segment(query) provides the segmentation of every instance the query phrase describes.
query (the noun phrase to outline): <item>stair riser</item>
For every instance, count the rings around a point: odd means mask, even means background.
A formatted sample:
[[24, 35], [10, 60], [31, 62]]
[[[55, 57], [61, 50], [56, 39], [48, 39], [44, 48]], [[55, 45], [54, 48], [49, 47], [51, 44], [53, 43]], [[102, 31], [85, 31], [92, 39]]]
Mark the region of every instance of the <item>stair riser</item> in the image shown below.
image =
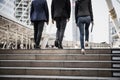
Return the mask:
[[[50, 53], [59, 54], [76, 54], [74, 53], [80, 54], [81, 50], [79, 49], [72, 49], [74, 50], [70, 49], [67, 50], [63, 49], [64, 50], [60, 49], [55, 50], [51, 49], [53, 50], [0, 50], [0, 53], [3, 54], [17, 54], [15, 53], [20, 54], [30, 54], [34, 53], [39, 54], [43, 53], [44, 54], [52, 54]], [[109, 50], [105, 49], [107, 50], [101, 50], [103, 49], [99, 50], [86, 50], [86, 53], [91, 54], [106, 54], [111, 53], [111, 50], [107, 49]]]
[[12, 70], [7, 69], [5, 70], [0, 70], [0, 75], [43, 75], [58, 76], [89, 76], [93, 77], [91, 76], [96, 77], [94, 76], [103, 77], [110, 77], [112, 73], [111, 71], [105, 71], [91, 70], [29, 70], [23, 69], [19, 70], [15, 69], [17, 70], [11, 69]]
[[54, 55], [56, 56], [52, 55], [51, 56], [49, 55], [50, 56], [44, 55], [43, 56], [37, 55], [30, 55], [32, 56], [28, 55], [17, 55], [19, 56], [13, 55], [0, 55], [0, 60], [111, 60], [111, 56], [106, 56], [92, 55], [94, 56], [90, 55], [92, 56], [88, 55], [65, 55], [61, 56], [59, 55]]
[[0, 66], [3, 67], [66, 67], [71, 68], [69, 67], [74, 68], [111, 68], [112, 64], [111, 66], [111, 63], [102, 63], [94, 62], [96, 63], [84, 62], [79, 63], [81, 62], [77, 63], [79, 62], [68, 62], [70, 63], [64, 62], [0, 62]]
[[[34, 79], [30, 78], [29, 79], [27, 78], [0, 78], [0, 80], [67, 80], [65, 79], [45, 79], [41, 78], [37, 79], [33, 78]], [[70, 80], [72, 80], [71, 78]]]

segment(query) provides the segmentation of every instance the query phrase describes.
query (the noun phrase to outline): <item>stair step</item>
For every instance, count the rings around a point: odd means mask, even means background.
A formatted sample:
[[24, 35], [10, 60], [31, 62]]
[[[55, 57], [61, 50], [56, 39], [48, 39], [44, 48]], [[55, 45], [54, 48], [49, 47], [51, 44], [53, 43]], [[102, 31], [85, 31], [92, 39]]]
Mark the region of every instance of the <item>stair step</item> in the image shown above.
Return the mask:
[[120, 49], [116, 50], [118, 49], [112, 50], [112, 53], [115, 54], [120, 54]]
[[[22, 80], [34, 80], [32, 79], [37, 80], [41, 80], [39, 79], [44, 80], [120, 80], [120, 78], [114, 77], [91, 77], [77, 76], [43, 76], [45, 75], [41, 76], [29, 75], [0, 75], [1, 79], [7, 80], [19, 80], [17, 79]], [[7, 79], [5, 79], [5, 78], [6, 78]]]
[[[111, 60], [111, 56], [113, 55], [107, 55], [103, 54], [105, 55], [101, 54], [102, 55], [95, 54], [97, 55], [93, 54], [95, 55], [91, 54], [85, 54], [87, 55], [78, 54], [70, 54], [72, 55], [68, 54], [70, 55], [62, 54], [61, 55], [57, 54], [58, 55], [53, 54], [47, 55], [43, 54], [39, 55], [34, 54], [30, 55], [32, 54], [23, 54], [25, 55], [21, 54], [0, 54], [0, 60]], [[116, 55], [116, 56], [120, 56], [120, 55]]]
[[78, 68], [76, 67], [81, 68], [79, 67], [84, 68], [84, 67], [93, 68], [104, 68], [102, 67], [107, 68], [111, 68], [111, 64], [114, 63], [118, 63], [116, 62], [120, 63], [119, 61], [98, 61], [100, 60], [96, 61], [92, 61], [94, 60], [89, 61], [85, 61], [73, 60], [0, 60], [0, 66], [3, 67], [74, 67]]
[[37, 69], [44, 70], [97, 70], [100, 71], [98, 70], [105, 71], [120, 71], [120, 69], [116, 69], [108, 68], [69, 68], [55, 67], [0, 67], [0, 69], [30, 69], [28, 70], [32, 69], [37, 70]]
[[120, 69], [105, 68], [69, 68], [55, 67], [0, 67], [0, 74], [3, 75], [23, 75], [21, 74], [28, 75], [53, 75], [68, 76], [93, 76], [110, 77], [112, 75], [112, 71], [120, 71]]
[[84, 55], [80, 53], [81, 51], [80, 49], [72, 50], [62, 49], [64, 50], [54, 49], [56, 50], [51, 50], [47, 49], [49, 50], [0, 50], [0, 79], [3, 80], [44, 80], [120, 80], [120, 76], [119, 74], [120, 70], [119, 65], [120, 64], [119, 57], [120, 57], [119, 50], [101, 49], [95, 49], [91, 50], [87, 49], [86, 52], [88, 53]]
[[21, 74], [28, 75], [54, 75], [58, 76], [56, 75], [63, 76], [97, 76], [106, 77], [110, 77], [112, 74], [111, 70], [112, 71], [120, 71], [119, 69], [104, 68], [60, 68], [50, 67], [52, 68], [48, 67], [1, 67], [0, 70], [1, 68], [0, 73], [2, 75], [23, 75]]
[[[12, 54], [10, 53], [15, 54], [17, 53], [18, 54], [34, 54], [32, 53], [39, 54], [81, 54], [81, 50], [79, 49], [44, 49], [46, 50], [42, 49], [44, 50], [0, 50], [1, 55], [2, 54], [6, 54], [4, 53], [8, 54]], [[86, 50], [86, 53], [89, 54], [110, 54], [111, 52], [111, 50], [109, 49], [95, 49], [89, 50], [90, 49]]]

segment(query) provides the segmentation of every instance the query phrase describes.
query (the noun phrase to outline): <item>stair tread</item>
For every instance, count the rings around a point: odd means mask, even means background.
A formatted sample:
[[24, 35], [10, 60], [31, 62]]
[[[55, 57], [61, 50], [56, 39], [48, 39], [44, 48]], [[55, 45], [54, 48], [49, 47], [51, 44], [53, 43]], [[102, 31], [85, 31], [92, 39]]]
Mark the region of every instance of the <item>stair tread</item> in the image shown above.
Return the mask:
[[57, 67], [0, 67], [0, 69], [27, 69], [32, 70], [30, 69], [37, 70], [97, 70], [100, 71], [98, 70], [103, 71], [120, 71], [120, 69], [106, 68], [71, 68]]
[[[73, 53], [74, 54], [75, 53], [80, 54], [81, 52], [81, 50], [79, 49], [44, 49], [46, 50], [42, 49], [44, 50], [0, 50], [1, 55], [2, 54], [6, 53], [9, 54], [7, 53], [17, 54], [15, 53], [21, 54], [25, 54], [25, 53], [29, 54], [33, 53], [40, 54], [40, 53], [49, 54], [53, 53], [58, 54], [63, 54], [64, 53], [69, 54]], [[99, 53], [111, 53], [111, 50], [109, 49], [94, 49], [90, 50], [92, 49], [88, 49], [87, 48], [86, 53], [90, 53], [94, 54]]]
[[72, 63], [86, 63], [84, 62], [89, 63], [98, 63], [96, 62], [101, 63], [120, 63], [120, 61], [115, 61], [101, 60], [0, 60], [0, 62], [55, 62], [53, 63], [59, 62]]
[[40, 78], [53, 79], [77, 79], [75, 80], [83, 79], [87, 79], [91, 80], [89, 79], [94, 80], [98, 79], [101, 80], [120, 80], [120, 78], [118, 77], [94, 77], [80, 76], [45, 76], [31, 75], [0, 75], [1, 78]]

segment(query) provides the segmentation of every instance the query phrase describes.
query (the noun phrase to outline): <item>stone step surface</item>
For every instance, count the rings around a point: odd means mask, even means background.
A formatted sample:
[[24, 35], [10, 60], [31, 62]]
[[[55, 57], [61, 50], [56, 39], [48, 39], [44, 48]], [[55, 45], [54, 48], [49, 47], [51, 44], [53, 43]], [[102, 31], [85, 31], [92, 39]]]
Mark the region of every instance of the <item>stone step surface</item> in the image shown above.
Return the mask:
[[[90, 50], [88, 49], [86, 50], [86, 54], [81, 54], [80, 50], [79, 49], [73, 50], [66, 49], [62, 50], [55, 49], [51, 50], [50, 49], [46, 50], [0, 50], [0, 80], [120, 80], [120, 77], [118, 76], [113, 76], [116, 72], [120, 72], [120, 70], [119, 66], [120, 62], [118, 59], [116, 61], [116, 57], [120, 57], [119, 50], [118, 51], [110, 49], [94, 49]], [[115, 64], [117, 64], [117, 68], [116, 69]], [[112, 53], [114, 52], [115, 54]]]

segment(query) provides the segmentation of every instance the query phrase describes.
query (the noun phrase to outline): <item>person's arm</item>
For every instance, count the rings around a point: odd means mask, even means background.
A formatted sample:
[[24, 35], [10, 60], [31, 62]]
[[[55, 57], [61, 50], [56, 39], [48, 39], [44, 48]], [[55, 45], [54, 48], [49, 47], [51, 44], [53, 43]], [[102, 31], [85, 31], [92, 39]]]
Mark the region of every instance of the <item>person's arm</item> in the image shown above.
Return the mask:
[[49, 12], [47, 2], [45, 0], [45, 9], [47, 20], [47, 25], [49, 22]]
[[33, 5], [33, 3], [31, 3], [30, 15], [31, 21], [32, 23], [32, 14], [34, 10]]
[[54, 0], [52, 0], [51, 9], [52, 23], [54, 24]]
[[51, 9], [51, 13], [52, 15], [51, 14], [53, 21], [54, 19], [54, 0], [52, 0]]
[[67, 0], [67, 7], [68, 19], [69, 20], [71, 13], [71, 4], [70, 0]]
[[77, 24], [77, 20], [78, 8], [78, 4], [76, 0], [75, 5], [75, 20]]
[[91, 0], [89, 2], [89, 8], [91, 19], [92, 23], [93, 21], [93, 16], [92, 5]]

